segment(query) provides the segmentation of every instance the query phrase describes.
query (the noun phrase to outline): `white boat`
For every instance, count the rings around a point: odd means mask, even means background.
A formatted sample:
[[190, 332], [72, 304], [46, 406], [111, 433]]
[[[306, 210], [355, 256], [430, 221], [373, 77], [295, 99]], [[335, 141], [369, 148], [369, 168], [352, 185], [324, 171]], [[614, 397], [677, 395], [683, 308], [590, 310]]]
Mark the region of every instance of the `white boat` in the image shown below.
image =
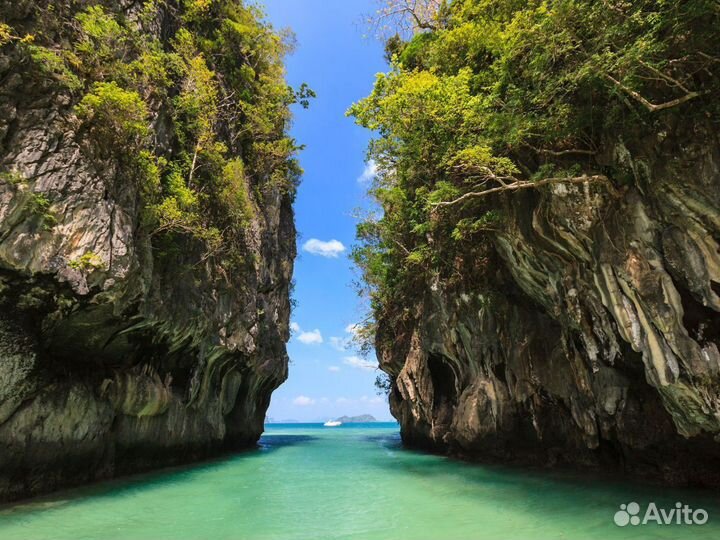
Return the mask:
[[342, 423], [342, 422], [335, 420], [329, 420], [323, 424], [326, 427], [337, 427], [343, 424]]

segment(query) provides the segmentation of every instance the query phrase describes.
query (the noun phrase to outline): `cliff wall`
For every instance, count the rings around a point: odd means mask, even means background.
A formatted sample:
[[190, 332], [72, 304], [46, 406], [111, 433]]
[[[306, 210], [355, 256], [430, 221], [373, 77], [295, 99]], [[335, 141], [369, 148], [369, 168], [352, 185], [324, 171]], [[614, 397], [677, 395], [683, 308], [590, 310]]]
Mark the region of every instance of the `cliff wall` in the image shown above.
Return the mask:
[[[183, 4], [122, 2], [12, 2], [0, 2], [6, 33], [0, 57], [0, 447], [0, 499], [11, 499], [124, 473], [183, 462], [254, 444], [260, 435], [272, 391], [286, 379], [290, 284], [296, 248], [292, 204], [294, 187], [269, 178], [284, 175], [282, 165], [250, 166], [228, 183], [228, 163], [263, 161], [238, 134], [251, 120], [212, 113], [214, 107], [233, 102], [240, 91], [209, 53], [178, 46], [180, 28], [211, 36], [223, 21], [246, 17], [264, 37], [272, 35], [245, 9], [200, 13], [192, 22]], [[120, 137], [117, 125], [137, 95], [145, 111], [137, 124], [143, 135], [131, 143]], [[164, 87], [116, 75], [129, 65], [144, 75], [174, 63], [180, 67], [165, 74]], [[200, 73], [210, 73], [206, 81], [213, 93], [204, 125], [202, 108], [181, 107], [202, 90]], [[117, 98], [99, 92], [109, 80], [124, 92]], [[233, 221], [234, 200], [243, 203], [242, 221]], [[144, 42], [136, 51], [132, 42], [142, 34]], [[94, 107], [90, 119], [79, 103]], [[97, 59], [105, 45], [111, 56]], [[102, 118], [103, 104], [115, 106]], [[215, 156], [207, 148], [224, 145]], [[143, 57], [154, 50], [157, 58]]]
[[520, 194], [507, 201], [508, 226], [494, 236], [499, 278], [491, 291], [467, 283], [448, 287], [441, 279], [429, 284], [404, 324], [390, 328], [381, 321], [377, 341], [381, 367], [395, 380], [389, 400], [406, 442], [460, 455], [539, 464], [570, 464], [633, 472], [673, 483], [720, 484], [720, 397], [718, 393], [720, 328], [720, 148], [716, 133], [701, 125], [669, 127], [660, 137], [608, 144], [604, 160], [615, 169], [632, 175], [638, 187], [609, 192], [604, 185], [557, 185], [547, 192]]

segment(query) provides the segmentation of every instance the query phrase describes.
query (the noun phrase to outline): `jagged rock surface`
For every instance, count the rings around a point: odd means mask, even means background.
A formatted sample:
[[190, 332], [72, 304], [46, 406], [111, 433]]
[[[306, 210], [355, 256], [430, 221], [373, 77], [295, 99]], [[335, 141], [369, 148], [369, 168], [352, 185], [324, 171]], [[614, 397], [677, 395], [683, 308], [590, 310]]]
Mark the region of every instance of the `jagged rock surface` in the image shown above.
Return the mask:
[[[191, 243], [169, 256], [160, 256], [141, 220], [141, 197], [138, 186], [126, 180], [111, 153], [101, 159], [78, 129], [71, 96], [23, 67], [20, 57], [12, 53], [0, 55], [0, 170], [7, 173], [0, 182], [0, 457], [0, 501], [129, 472], [201, 458], [220, 451], [254, 444], [260, 435], [271, 393], [286, 377], [290, 282], [295, 252], [295, 233], [290, 194], [269, 186], [262, 187], [262, 203], [252, 191], [255, 214], [247, 228], [245, 270], [229, 272]], [[23, 20], [37, 7], [28, 2], [3, 3], [3, 18], [12, 23]], [[50, 211], [56, 223], [48, 228], [32, 202], [39, 193], [51, 201]], [[163, 144], [161, 110], [155, 110], [153, 120], [159, 145]], [[90, 252], [93, 265], [72, 264]]]
[[494, 238], [499, 272], [491, 287], [467, 283], [451, 286], [439, 279], [407, 305], [402, 324], [380, 320], [376, 344], [381, 367], [394, 380], [389, 401], [407, 443], [468, 457], [543, 464], [563, 463], [627, 471], [677, 484], [720, 485], [720, 244], [720, 146], [714, 128], [688, 122], [647, 138], [609, 142], [599, 161], [628, 175], [633, 186], [612, 194], [602, 185], [556, 186], [550, 192], [514, 194], [506, 206], [510, 225]]

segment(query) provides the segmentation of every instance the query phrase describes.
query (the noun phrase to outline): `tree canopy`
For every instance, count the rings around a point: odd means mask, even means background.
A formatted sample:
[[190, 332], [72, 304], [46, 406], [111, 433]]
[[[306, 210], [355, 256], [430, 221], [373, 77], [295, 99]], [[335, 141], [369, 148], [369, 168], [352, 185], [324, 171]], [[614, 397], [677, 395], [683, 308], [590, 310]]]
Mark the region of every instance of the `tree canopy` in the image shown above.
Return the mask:
[[359, 224], [354, 259], [362, 270], [376, 316], [382, 316], [432, 274], [449, 278], [458, 274], [459, 261], [472, 266], [478, 275], [492, 267], [492, 238], [503, 222], [503, 202], [520, 190], [542, 190], [552, 183], [603, 183], [611, 192], [628, 179], [596, 158], [608, 138], [653, 131], [672, 115], [717, 117], [720, 64], [720, 5], [714, 0], [457, 0], [434, 3], [429, 25], [414, 25], [410, 37], [405, 26], [385, 44], [391, 71], [377, 76], [372, 93], [348, 110], [358, 123], [376, 133], [367, 154], [377, 165], [377, 175], [371, 190], [382, 209], [381, 217], [370, 217]]

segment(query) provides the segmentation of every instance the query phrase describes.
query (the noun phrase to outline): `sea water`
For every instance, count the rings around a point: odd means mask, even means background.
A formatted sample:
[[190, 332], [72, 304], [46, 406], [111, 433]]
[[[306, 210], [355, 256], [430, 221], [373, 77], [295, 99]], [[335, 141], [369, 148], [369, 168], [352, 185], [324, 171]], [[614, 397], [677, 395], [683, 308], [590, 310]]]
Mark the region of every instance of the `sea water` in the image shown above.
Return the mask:
[[[318, 424], [268, 425], [258, 449], [186, 468], [167, 470], [72, 490], [0, 509], [0, 540], [108, 540], [113, 539], [144, 540], [248, 540], [339, 539], [368, 540], [579, 539], [652, 538], [683, 539], [720, 538], [720, 507], [713, 491], [675, 490], [583, 475], [469, 464], [401, 448], [397, 424], [373, 423], [328, 428]], [[651, 502], [668, 513], [679, 502], [707, 512], [709, 521], [703, 525], [615, 524], [614, 515], [631, 502], [638, 503], [640, 519]]]

